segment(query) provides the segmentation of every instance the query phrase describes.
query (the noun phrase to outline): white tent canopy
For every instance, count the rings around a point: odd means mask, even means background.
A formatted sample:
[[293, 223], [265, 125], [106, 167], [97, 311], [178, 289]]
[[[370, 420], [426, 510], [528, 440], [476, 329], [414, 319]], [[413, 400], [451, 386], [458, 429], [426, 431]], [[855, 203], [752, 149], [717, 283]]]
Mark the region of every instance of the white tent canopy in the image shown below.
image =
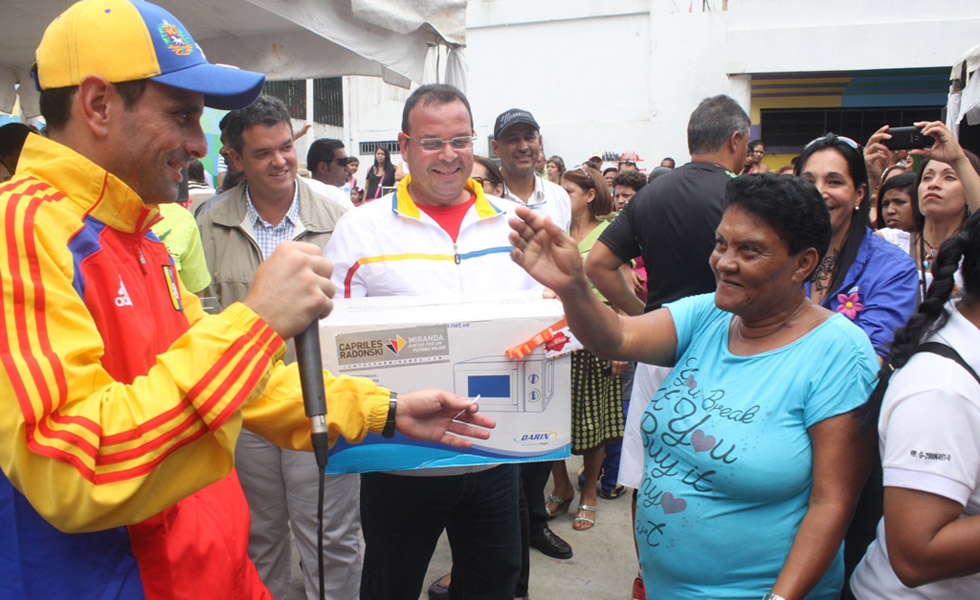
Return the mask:
[[[430, 47], [441, 44], [453, 46], [465, 44], [465, 0], [159, 0], [158, 4], [170, 11], [184, 24], [212, 62], [231, 64], [246, 69], [262, 72], [270, 79], [278, 79], [359, 75], [378, 76], [393, 84], [408, 88], [412, 82], [421, 82], [425, 60]], [[34, 51], [48, 23], [70, 4], [64, 0], [4, 0], [0, 20], [0, 111], [11, 113], [18, 93], [24, 117], [37, 116], [37, 94], [28, 72], [34, 60]]]
[[953, 66], [950, 78], [952, 82], [947, 109], [947, 124], [953, 132], [958, 132], [958, 126], [964, 118], [970, 126], [980, 124], [980, 43], [966, 52], [957, 63]]

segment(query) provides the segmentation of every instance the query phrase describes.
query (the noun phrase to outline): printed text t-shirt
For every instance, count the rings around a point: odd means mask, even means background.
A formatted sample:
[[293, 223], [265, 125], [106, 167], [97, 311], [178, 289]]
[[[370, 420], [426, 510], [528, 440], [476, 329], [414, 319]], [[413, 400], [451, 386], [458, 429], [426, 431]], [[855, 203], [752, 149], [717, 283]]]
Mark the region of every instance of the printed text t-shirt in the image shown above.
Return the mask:
[[[676, 365], [647, 408], [640, 425], [646, 455], [635, 526], [645, 584], [651, 597], [680, 598], [741, 599], [759, 597], [771, 588], [786, 559], [808, 504], [812, 470], [812, 448], [807, 429], [820, 421], [850, 411], [866, 401], [879, 366], [867, 336], [843, 315], [836, 314], [802, 337], [781, 348], [751, 356], [734, 356], [728, 349], [731, 314], [715, 307], [713, 293], [667, 303], [677, 331]], [[828, 572], [807, 598], [836, 599], [842, 583], [843, 568], [841, 551]]]

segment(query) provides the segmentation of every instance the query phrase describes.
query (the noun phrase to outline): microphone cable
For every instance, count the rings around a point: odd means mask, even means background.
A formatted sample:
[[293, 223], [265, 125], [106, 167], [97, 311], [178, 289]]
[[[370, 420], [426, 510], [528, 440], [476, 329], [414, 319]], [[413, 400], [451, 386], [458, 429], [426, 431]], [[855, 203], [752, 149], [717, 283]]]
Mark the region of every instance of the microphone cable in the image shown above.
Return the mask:
[[328, 461], [329, 441], [326, 420], [327, 411], [319, 337], [319, 320], [314, 320], [306, 329], [295, 337], [299, 373], [304, 403], [305, 412], [311, 423], [311, 441], [319, 472], [317, 522], [317, 539], [319, 594], [320, 600], [326, 600], [324, 586], [323, 520], [324, 504], [325, 471]]

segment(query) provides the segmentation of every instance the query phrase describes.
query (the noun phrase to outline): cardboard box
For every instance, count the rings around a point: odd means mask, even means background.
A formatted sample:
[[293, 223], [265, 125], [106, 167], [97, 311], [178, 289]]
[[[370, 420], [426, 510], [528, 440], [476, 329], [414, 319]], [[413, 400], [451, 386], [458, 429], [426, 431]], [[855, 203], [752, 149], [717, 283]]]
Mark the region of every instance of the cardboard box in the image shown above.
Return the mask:
[[480, 396], [480, 412], [493, 417], [498, 422], [488, 441], [478, 441], [467, 451], [435, 443], [419, 442], [398, 434], [389, 441], [372, 432], [357, 446], [340, 439], [332, 450], [327, 472], [344, 473], [567, 459], [570, 447], [570, 353], [574, 345], [538, 346], [521, 360], [509, 360], [504, 352], [564, 318], [560, 302], [526, 294], [512, 295], [471, 301], [441, 297], [375, 297], [335, 301], [333, 313], [319, 324], [324, 367], [336, 375], [364, 376], [401, 394], [432, 386], [469, 397]]

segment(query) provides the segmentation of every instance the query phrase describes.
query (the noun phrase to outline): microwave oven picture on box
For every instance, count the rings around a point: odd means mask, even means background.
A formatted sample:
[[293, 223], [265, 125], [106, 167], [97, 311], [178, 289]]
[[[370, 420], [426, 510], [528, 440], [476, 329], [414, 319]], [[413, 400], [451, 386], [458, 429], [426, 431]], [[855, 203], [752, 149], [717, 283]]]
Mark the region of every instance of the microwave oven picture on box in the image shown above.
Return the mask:
[[[484, 465], [515, 462], [560, 460], [569, 456], [571, 412], [570, 401], [570, 357], [540, 344], [518, 359], [509, 359], [506, 351], [524, 343], [563, 318], [562, 306], [559, 301], [528, 294], [514, 298], [376, 297], [336, 300], [331, 316], [319, 323], [324, 367], [336, 375], [363, 377], [398, 393], [431, 387], [478, 399], [480, 409], [498, 423], [487, 440], [476, 440], [472, 448], [464, 449], [410, 439], [397, 432], [391, 440], [370, 432], [355, 445], [339, 437], [331, 451], [327, 472], [341, 473]], [[333, 399], [327, 395], [328, 412]]]
[[544, 412], [554, 395], [554, 361], [545, 359], [543, 349], [539, 347], [521, 360], [511, 360], [504, 356], [485, 356], [459, 362], [454, 365], [454, 393], [472, 398], [480, 397], [479, 404], [483, 412]]

